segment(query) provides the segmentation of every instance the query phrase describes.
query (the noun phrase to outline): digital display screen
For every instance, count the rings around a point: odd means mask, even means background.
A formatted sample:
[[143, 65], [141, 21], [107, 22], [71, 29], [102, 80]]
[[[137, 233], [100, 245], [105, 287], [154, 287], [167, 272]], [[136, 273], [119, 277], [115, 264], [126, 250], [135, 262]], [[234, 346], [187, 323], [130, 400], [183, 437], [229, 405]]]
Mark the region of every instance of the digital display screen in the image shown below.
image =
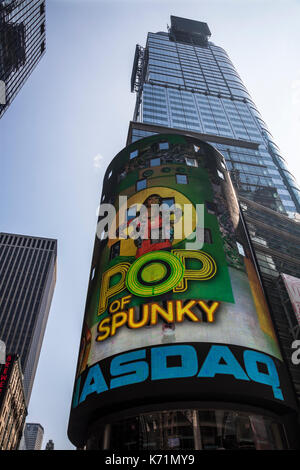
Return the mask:
[[93, 275], [89, 285], [73, 400], [73, 412], [85, 413], [87, 409], [106, 407], [110, 403], [126, 401], [136, 400], [140, 393], [142, 401], [156, 396], [188, 399], [198, 396], [217, 398], [220, 384], [225, 395], [250, 403], [258, 398], [283, 403], [289, 400], [282, 383], [285, 371], [267, 303], [257, 270], [234, 190], [222, 156], [210, 146], [193, 138], [177, 135], [156, 135], [139, 141], [120, 152], [108, 168], [103, 189], [92, 266]]

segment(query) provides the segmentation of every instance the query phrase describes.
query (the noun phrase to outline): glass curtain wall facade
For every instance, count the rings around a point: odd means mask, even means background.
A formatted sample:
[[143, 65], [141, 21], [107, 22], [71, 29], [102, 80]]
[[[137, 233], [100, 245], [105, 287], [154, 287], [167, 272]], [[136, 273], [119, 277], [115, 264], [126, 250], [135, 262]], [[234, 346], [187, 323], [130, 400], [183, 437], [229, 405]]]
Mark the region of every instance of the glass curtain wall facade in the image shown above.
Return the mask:
[[196, 409], [180, 409], [169, 411], [146, 413], [120, 421], [113, 422], [110, 427], [111, 448], [125, 452], [133, 451], [154, 450], [178, 451], [209, 450], [281, 450], [287, 447], [285, 436], [282, 426], [271, 416], [264, 416], [257, 414], [245, 413], [236, 410]]
[[9, 105], [13, 100], [45, 52], [45, 0], [0, 0], [0, 83], [1, 87], [0, 112], [0, 117], [2, 116]]
[[5, 342], [7, 351], [19, 354], [23, 373], [26, 402], [29, 402], [34, 379], [53, 294], [56, 278], [56, 263], [57, 241], [53, 240], [12, 234], [0, 233], [0, 338]]
[[[288, 171], [285, 162], [268, 129], [230, 59], [224, 49], [209, 41], [210, 32], [206, 23], [195, 22], [171, 16], [171, 27], [168, 32], [148, 33], [146, 47], [137, 46], [136, 55], [132, 77], [132, 90], [137, 91], [137, 103], [134, 117], [135, 121], [251, 142], [258, 144], [258, 150], [211, 142], [226, 158], [228, 167], [239, 189], [239, 193], [250, 199], [255, 200], [271, 208], [291, 216], [296, 212], [300, 212], [300, 193], [299, 188], [292, 174]], [[133, 132], [133, 142], [146, 135], [143, 131]]]

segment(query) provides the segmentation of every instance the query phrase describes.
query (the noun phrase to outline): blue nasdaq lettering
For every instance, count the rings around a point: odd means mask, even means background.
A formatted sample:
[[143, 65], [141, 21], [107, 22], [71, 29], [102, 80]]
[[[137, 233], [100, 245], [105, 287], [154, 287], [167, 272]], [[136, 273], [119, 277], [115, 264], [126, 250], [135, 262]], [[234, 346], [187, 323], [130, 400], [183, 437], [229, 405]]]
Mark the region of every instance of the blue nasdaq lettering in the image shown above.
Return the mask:
[[280, 381], [275, 364], [271, 357], [259, 352], [251, 350], [245, 350], [243, 355], [244, 369], [228, 346], [222, 345], [212, 345], [204, 359], [199, 357], [196, 350], [192, 345], [184, 344], [173, 345], [151, 347], [150, 364], [146, 358], [146, 349], [142, 349], [117, 355], [112, 360], [110, 366], [110, 384], [105, 380], [99, 363], [90, 368], [80, 393], [81, 377], [77, 378], [73, 401], [74, 408], [85, 401], [88, 396], [94, 393], [100, 394], [109, 390], [143, 382], [148, 379], [152, 381], [193, 377], [204, 378], [213, 378], [217, 375], [233, 376], [236, 380], [251, 381], [272, 387], [274, 398], [284, 400], [280, 385]]
[[[196, 350], [193, 346], [187, 345], [171, 345], [173, 346], [161, 347], [153, 347], [151, 350], [151, 379], [155, 380], [187, 377], [196, 376], [198, 369], [198, 362]], [[180, 362], [180, 366], [167, 366], [167, 357], [178, 357]]]
[[[244, 360], [246, 371], [248, 375], [253, 381], [271, 386], [273, 390], [274, 397], [278, 399], [283, 400], [283, 396], [280, 388], [280, 383], [275, 364], [271, 358], [262, 353], [250, 350], [246, 350], [244, 353]], [[262, 372], [258, 370], [258, 364], [262, 364], [266, 366], [267, 372]]]
[[90, 368], [81, 393], [79, 403], [85, 402], [86, 397], [95, 392], [98, 394], [109, 389], [106, 383], [100, 367], [98, 363]]
[[112, 376], [120, 376], [117, 378], [112, 378], [110, 384], [110, 388], [115, 388], [120, 387], [131, 384], [145, 381], [148, 377], [149, 373], [149, 367], [147, 361], [141, 361], [141, 359], [145, 359], [146, 355], [146, 349], [135, 351], [116, 356], [111, 362], [110, 372]]

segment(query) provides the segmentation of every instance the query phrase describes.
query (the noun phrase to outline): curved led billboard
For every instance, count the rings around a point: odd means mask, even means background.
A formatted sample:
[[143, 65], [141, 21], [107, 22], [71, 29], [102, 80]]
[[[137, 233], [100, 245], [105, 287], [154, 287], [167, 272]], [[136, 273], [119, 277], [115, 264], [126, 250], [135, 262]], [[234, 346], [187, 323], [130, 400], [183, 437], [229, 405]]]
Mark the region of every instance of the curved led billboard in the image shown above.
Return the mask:
[[187, 136], [174, 134], [152, 136], [138, 141], [121, 151], [111, 163], [105, 175], [79, 354], [69, 427], [69, 438], [78, 445], [85, 441], [89, 425], [93, 420], [111, 412], [137, 406], [168, 402], [219, 401], [262, 406], [282, 413], [285, 408], [294, 407], [293, 394], [290, 388], [268, 307], [239, 207], [223, 157], [208, 144]]

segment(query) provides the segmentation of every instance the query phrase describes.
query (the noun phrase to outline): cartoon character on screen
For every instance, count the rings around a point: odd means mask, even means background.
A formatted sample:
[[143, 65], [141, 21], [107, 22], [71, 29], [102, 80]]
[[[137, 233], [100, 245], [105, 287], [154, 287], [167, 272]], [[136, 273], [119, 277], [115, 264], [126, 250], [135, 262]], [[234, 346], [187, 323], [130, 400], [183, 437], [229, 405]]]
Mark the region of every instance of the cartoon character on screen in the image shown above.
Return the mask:
[[174, 217], [170, 215], [169, 223], [165, 223], [161, 206], [163, 205], [163, 200], [159, 194], [150, 194], [143, 203], [144, 209], [141, 213], [137, 213], [137, 217], [128, 223], [129, 227], [131, 225], [139, 235], [135, 240], [135, 244], [137, 248], [135, 257], [138, 258], [146, 253], [159, 250], [171, 250], [172, 244], [174, 237]]

